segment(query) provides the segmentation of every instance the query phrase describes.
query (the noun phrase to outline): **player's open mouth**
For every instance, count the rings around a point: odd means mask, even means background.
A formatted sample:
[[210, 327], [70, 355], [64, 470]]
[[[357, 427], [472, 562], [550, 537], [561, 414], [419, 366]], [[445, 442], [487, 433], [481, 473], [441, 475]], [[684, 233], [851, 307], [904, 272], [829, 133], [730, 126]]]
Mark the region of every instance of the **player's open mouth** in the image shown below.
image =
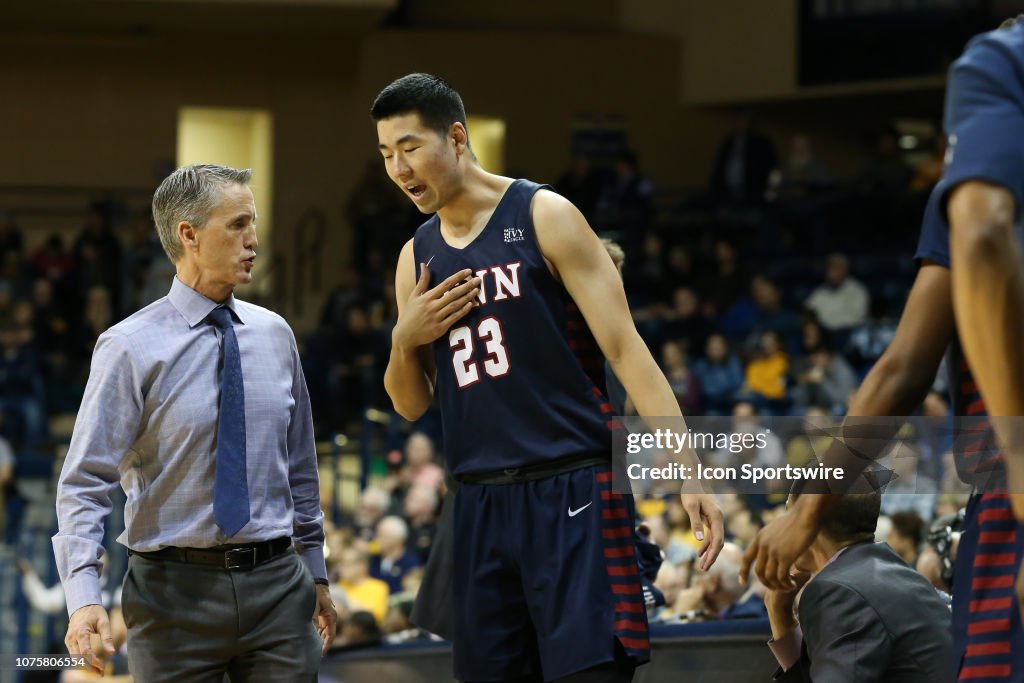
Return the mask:
[[420, 198], [426, 190], [426, 187], [423, 185], [416, 185], [412, 186], [408, 186], [407, 191], [415, 198]]

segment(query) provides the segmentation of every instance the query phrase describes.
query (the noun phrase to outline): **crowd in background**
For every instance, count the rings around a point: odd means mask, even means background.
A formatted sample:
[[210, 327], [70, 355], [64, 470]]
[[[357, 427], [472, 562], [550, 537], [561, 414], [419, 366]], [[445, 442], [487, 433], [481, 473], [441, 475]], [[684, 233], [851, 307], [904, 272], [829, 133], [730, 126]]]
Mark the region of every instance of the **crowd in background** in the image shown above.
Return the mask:
[[[733, 421], [787, 415], [829, 419], [844, 415], [849, 397], [891, 339], [915, 270], [912, 253], [926, 194], [941, 173], [941, 144], [912, 166], [891, 131], [879, 135], [871, 161], [854, 178], [840, 178], [816, 155], [808, 135], [794, 135], [784, 155], [748, 121], [721, 142], [706, 193], [665, 192], [643, 173], [637, 154], [625, 148], [573, 155], [570, 167], [551, 184], [578, 206], [599, 234], [616, 240], [625, 250], [624, 284], [637, 327], [661, 365], [685, 414], [732, 416]], [[14, 215], [0, 219], [0, 483], [6, 503], [5, 541], [17, 538], [17, 463], [24, 453], [53, 453], [52, 418], [75, 412], [88, 374], [90, 354], [97, 337], [110, 325], [166, 293], [173, 272], [147, 215], [120, 221], [108, 205], [89, 209], [80, 232], [69, 240], [56, 234], [29, 251]], [[416, 637], [408, 616], [435, 532], [445, 483], [439, 452], [443, 445], [436, 414], [400, 429], [401, 439], [379, 457], [387, 463], [362, 492], [354, 513], [327, 527], [328, 565], [341, 615], [340, 646]], [[399, 249], [422, 219], [373, 162], [345, 205], [354, 232], [353, 257], [324, 301], [316, 329], [298, 335], [319, 438], [341, 433], [357, 438], [365, 429], [367, 408], [392, 412], [382, 383], [396, 311], [393, 267]], [[665, 598], [650, 614], [658, 620], [763, 616], [757, 587], [739, 584], [740, 551], [785, 503], [784, 492], [758, 496], [722, 494], [730, 543], [708, 574], [693, 568], [698, 543], [674, 491], [653, 491], [638, 500], [639, 517], [665, 554], [654, 585]], [[957, 511], [964, 499], [949, 462], [951, 445], [927, 420], [943, 420], [949, 411], [941, 372], [917, 422], [910, 423], [899, 439], [917, 470], [886, 493], [879, 533], [912, 565], [918, 564], [941, 586], [941, 559], [924, 540], [934, 519]], [[821, 449], [814, 434], [782, 434], [756, 457], [767, 463], [802, 464]]]

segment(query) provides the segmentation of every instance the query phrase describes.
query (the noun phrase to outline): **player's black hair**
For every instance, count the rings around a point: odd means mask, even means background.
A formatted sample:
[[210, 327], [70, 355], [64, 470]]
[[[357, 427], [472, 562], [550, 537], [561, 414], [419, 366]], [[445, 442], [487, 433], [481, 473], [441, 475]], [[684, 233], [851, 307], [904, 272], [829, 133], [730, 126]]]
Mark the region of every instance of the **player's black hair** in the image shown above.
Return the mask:
[[412, 113], [418, 114], [423, 124], [443, 136], [447, 135], [452, 124], [458, 122], [466, 127], [466, 116], [464, 106], [460, 95], [442, 79], [434, 75], [423, 73], [412, 73], [396, 80], [385, 87], [376, 97], [371, 108], [371, 114], [375, 121]]
[[[871, 471], [865, 471], [861, 476], [866, 480], [871, 490], [866, 493], [846, 493], [830, 508], [822, 519], [821, 532], [834, 542], [852, 542], [873, 540], [881, 508], [881, 487], [878, 475]], [[793, 500], [799, 497], [801, 486], [794, 486]]]

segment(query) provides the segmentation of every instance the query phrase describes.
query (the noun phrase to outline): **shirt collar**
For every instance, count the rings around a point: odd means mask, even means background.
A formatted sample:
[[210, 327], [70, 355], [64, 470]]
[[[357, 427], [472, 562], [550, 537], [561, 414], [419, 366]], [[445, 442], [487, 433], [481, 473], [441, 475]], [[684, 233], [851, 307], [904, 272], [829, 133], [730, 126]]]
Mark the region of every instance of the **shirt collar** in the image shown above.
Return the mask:
[[205, 320], [212, 310], [221, 305], [230, 309], [238, 322], [245, 324], [239, 313], [233, 293], [229, 295], [228, 299], [221, 304], [211, 300], [182, 282], [179, 278], [174, 276], [168, 298], [171, 303], [192, 328]]

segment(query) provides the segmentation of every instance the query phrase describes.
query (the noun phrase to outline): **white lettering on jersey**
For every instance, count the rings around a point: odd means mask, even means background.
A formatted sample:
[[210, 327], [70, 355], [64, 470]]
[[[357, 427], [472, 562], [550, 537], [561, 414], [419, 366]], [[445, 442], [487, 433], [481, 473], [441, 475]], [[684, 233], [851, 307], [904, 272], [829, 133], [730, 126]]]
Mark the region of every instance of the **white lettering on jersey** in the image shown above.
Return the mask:
[[521, 264], [520, 262], [504, 265], [504, 269], [508, 271], [507, 276], [502, 266], [495, 266], [490, 269], [494, 279], [495, 290], [494, 301], [500, 301], [510, 297], [517, 298], [521, 296], [518, 274], [518, 270]]

